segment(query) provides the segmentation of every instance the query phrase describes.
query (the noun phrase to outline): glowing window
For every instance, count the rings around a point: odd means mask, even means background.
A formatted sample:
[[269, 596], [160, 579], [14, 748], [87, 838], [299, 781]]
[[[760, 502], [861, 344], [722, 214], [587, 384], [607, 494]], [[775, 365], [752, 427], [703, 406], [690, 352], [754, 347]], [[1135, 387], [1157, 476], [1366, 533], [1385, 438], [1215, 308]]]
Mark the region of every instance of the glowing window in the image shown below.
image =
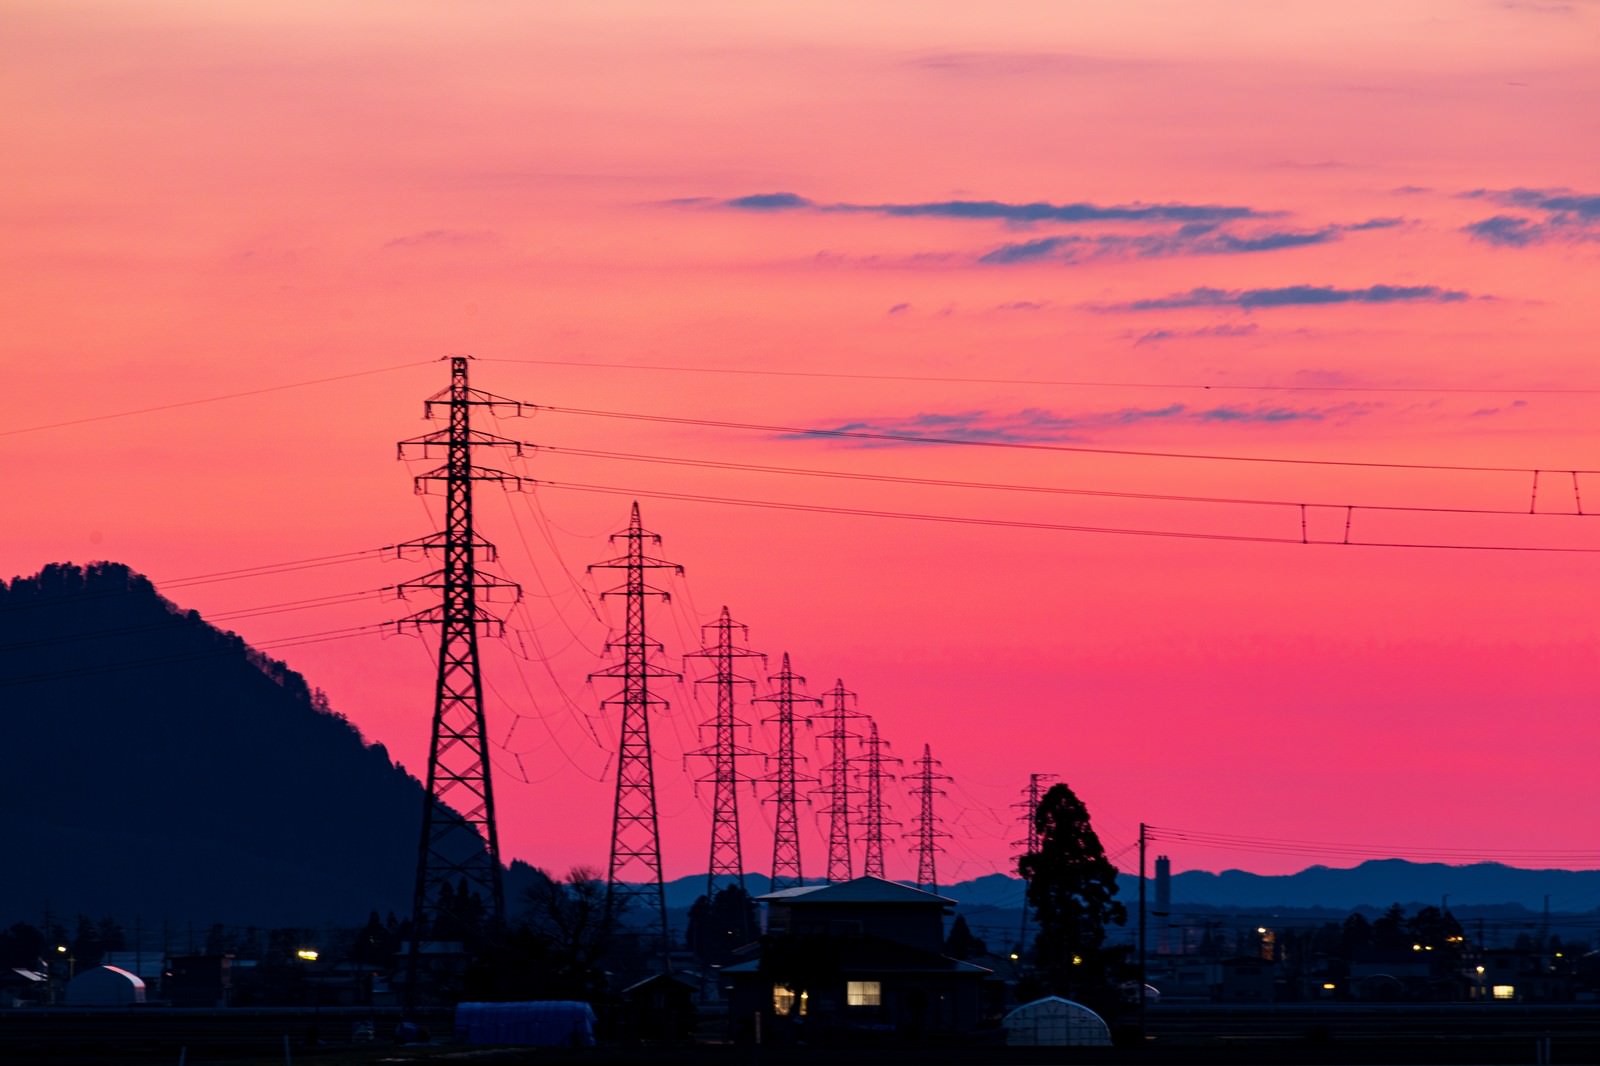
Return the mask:
[[848, 981], [847, 986], [847, 1005], [852, 1006], [881, 1006], [881, 983], [877, 981]]
[[1496, 984], [1492, 986], [1492, 994], [1494, 999], [1501, 1000], [1515, 999], [1515, 987], [1511, 985]]
[[776, 984], [773, 988], [773, 1005], [774, 1013], [779, 1016], [790, 1016], [793, 1012], [797, 997], [791, 989]]

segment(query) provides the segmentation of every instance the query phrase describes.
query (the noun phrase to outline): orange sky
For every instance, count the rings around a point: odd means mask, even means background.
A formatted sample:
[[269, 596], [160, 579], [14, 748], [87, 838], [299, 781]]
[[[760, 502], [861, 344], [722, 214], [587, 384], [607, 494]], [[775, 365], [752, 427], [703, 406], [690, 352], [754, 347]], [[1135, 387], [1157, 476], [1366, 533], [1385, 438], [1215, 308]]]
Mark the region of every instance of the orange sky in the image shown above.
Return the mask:
[[[617, 722], [585, 680], [617, 615], [584, 571], [626, 521], [629, 493], [686, 494], [1065, 525], [1299, 538], [1298, 510], [824, 479], [572, 456], [573, 449], [988, 483], [1319, 503], [1525, 509], [1537, 467], [1540, 511], [1573, 510], [1572, 469], [1596, 468], [1594, 411], [1592, 366], [1600, 224], [1599, 7], [1575, 2], [929, 4], [76, 3], [9, 3], [0, 53], [7, 165], [0, 209], [0, 353], [12, 409], [0, 446], [10, 483], [0, 573], [111, 557], [161, 580], [379, 546], [432, 529], [439, 504], [416, 500], [391, 442], [421, 432], [420, 401], [445, 383], [444, 354], [472, 352], [475, 385], [540, 404], [780, 426], [841, 427], [1155, 451], [1527, 468], [1501, 475], [1297, 466], [853, 442], [555, 413], [493, 427], [548, 447], [519, 468], [546, 483], [532, 498], [480, 497], [481, 526], [527, 593], [508, 643], [485, 652], [506, 852], [548, 867], [605, 863]], [[725, 603], [774, 662], [786, 649], [819, 693], [841, 677], [908, 760], [927, 742], [952, 776], [945, 882], [1008, 867], [1014, 802], [1030, 771], [1055, 772], [1078, 789], [1125, 869], [1138, 823], [1256, 837], [1447, 849], [1539, 866], [1598, 848], [1587, 788], [1597, 735], [1589, 597], [1600, 556], [1234, 543], [763, 510], [641, 495], [645, 519], [688, 572], [658, 634], [675, 662]], [[424, 763], [433, 652], [415, 638], [356, 637], [280, 653], [413, 771]], [[1585, 518], [1354, 512], [1353, 540], [1599, 547]], [[672, 875], [704, 869], [710, 821], [682, 766], [711, 701], [684, 688], [656, 732], [665, 860]], [[170, 591], [207, 615], [400, 582], [412, 563], [362, 563]], [[385, 620], [412, 607], [373, 598], [225, 623], [257, 643]], [[1346, 854], [1196, 848], [1165, 839], [1176, 866], [1286, 871]], [[402, 365], [368, 376], [58, 428], [40, 426]], [[771, 813], [743, 797], [747, 866], [768, 869]], [[1343, 540], [1344, 510], [1310, 509], [1310, 538]], [[816, 376], [618, 369], [605, 362]], [[802, 842], [808, 872], [821, 873], [824, 849], [814, 833]], [[890, 874], [915, 870], [903, 843], [891, 845]], [[1580, 475], [1579, 490], [1600, 510], [1600, 475]]]

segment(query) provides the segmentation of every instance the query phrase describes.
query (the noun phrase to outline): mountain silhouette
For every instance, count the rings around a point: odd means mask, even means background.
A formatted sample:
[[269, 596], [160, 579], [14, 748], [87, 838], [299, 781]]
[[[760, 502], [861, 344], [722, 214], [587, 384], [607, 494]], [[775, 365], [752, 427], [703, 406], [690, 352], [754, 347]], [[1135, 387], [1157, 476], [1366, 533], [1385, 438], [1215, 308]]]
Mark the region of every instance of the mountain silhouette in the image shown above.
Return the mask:
[[0, 584], [0, 826], [7, 873], [0, 881], [0, 919], [39, 921], [45, 912], [178, 922], [272, 925], [361, 924], [372, 910], [404, 916], [410, 912], [423, 788], [395, 764], [381, 745], [367, 743], [299, 674], [160, 597], [149, 581], [119, 564], [51, 565], [33, 577]]

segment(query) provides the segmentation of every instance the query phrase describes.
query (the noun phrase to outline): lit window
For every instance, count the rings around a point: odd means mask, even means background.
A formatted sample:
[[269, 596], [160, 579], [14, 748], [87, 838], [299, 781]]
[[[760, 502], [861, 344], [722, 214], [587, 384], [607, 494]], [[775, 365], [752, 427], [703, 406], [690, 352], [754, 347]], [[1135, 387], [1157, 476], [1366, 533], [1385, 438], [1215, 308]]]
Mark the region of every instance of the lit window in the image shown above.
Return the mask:
[[773, 1005], [774, 1013], [779, 1016], [788, 1016], [792, 1014], [797, 997], [791, 989], [776, 984], [773, 988]]
[[1494, 999], [1501, 1000], [1509, 1000], [1515, 998], [1515, 987], [1511, 985], [1505, 985], [1497, 984], [1492, 986], [1492, 994]]
[[881, 1006], [881, 983], [877, 981], [848, 981], [847, 986], [847, 1005], [852, 1006]]

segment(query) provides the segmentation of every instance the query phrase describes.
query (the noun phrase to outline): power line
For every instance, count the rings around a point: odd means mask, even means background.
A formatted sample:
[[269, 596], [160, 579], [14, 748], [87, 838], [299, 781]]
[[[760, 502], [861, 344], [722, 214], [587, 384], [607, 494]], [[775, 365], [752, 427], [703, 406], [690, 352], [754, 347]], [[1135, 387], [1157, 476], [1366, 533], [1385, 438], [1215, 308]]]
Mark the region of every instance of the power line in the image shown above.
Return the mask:
[[175, 578], [157, 582], [150, 579], [158, 589], [184, 588], [188, 586], [272, 575], [350, 562], [397, 550], [404, 546], [392, 544], [380, 547], [255, 566]]
[[[37, 683], [145, 667], [174, 664], [238, 654], [240, 646], [230, 641], [222, 641], [218, 647], [149, 658], [84, 666], [29, 675], [16, 675], [0, 678], [0, 687]], [[392, 623], [387, 622], [322, 631], [245, 646], [246, 650], [261, 653], [345, 639], [382, 632], [392, 627]]]
[[320, 607], [341, 605], [357, 602], [374, 594], [391, 590], [393, 586], [383, 588], [284, 602], [212, 615], [208, 618], [191, 619], [188, 612], [175, 612], [157, 620], [112, 628], [59, 634], [22, 641], [0, 644], [0, 652], [80, 641], [122, 636], [153, 631], [214, 624], [223, 621], [234, 621]]
[[1152, 382], [931, 375], [855, 373], [696, 366], [676, 364], [652, 364], [542, 359], [485, 358], [485, 362], [601, 369], [837, 380], [1048, 386], [1102, 388], [1258, 392], [1286, 392], [1498, 395], [1505, 394], [1572, 395], [1600, 395], [1600, 388], [1568, 387], [1541, 387], [1403, 386], [1173, 382]]
[[538, 409], [563, 414], [741, 430], [788, 435], [870, 440], [902, 443], [1155, 458], [1352, 468], [1487, 473], [1512, 473], [1525, 474], [1548, 470], [1574, 474], [1594, 474], [1600, 470], [1554, 465], [1513, 467], [1321, 459], [1298, 457], [1249, 456], [1223, 453], [1199, 453], [1122, 449], [1054, 443], [955, 438], [877, 431], [786, 426], [627, 412], [539, 405]]
[[1600, 864], [1600, 851], [1559, 849], [1477, 848], [1381, 845], [1364, 843], [1343, 843], [1285, 838], [1271, 838], [1152, 826], [1147, 826], [1147, 839], [1186, 843], [1192, 846], [1225, 850], [1317, 856], [1392, 858], [1398, 856], [1412, 856], [1433, 861], [1469, 860], [1474, 861], [1500, 861], [1513, 859], [1529, 862], [1577, 863]]
[[434, 364], [438, 360], [428, 359], [361, 371], [194, 399], [31, 426], [0, 430], [0, 436], [13, 436], [124, 418], [250, 397], [391, 372], [398, 370]]
[[857, 508], [669, 492], [588, 484], [544, 481], [542, 487], [638, 497], [848, 516], [896, 519], [989, 527], [1241, 543], [1368, 548], [1573, 554], [1600, 554], [1600, 547], [1539, 545], [1471, 544], [1412, 541], [1325, 540], [1283, 536], [1220, 533], [1185, 530], [1163, 530], [1129, 527], [1112, 527]]
[[1325, 509], [1445, 514], [1562, 517], [1595, 517], [1597, 512], [1540, 511], [1517, 508], [1440, 507], [1416, 505], [1335, 503], [1261, 498], [1203, 496], [957, 480], [744, 463], [550, 446], [540, 446], [547, 452], [592, 458], [715, 469], [912, 485], [1163, 502], [1280, 507], [1313, 507]]

